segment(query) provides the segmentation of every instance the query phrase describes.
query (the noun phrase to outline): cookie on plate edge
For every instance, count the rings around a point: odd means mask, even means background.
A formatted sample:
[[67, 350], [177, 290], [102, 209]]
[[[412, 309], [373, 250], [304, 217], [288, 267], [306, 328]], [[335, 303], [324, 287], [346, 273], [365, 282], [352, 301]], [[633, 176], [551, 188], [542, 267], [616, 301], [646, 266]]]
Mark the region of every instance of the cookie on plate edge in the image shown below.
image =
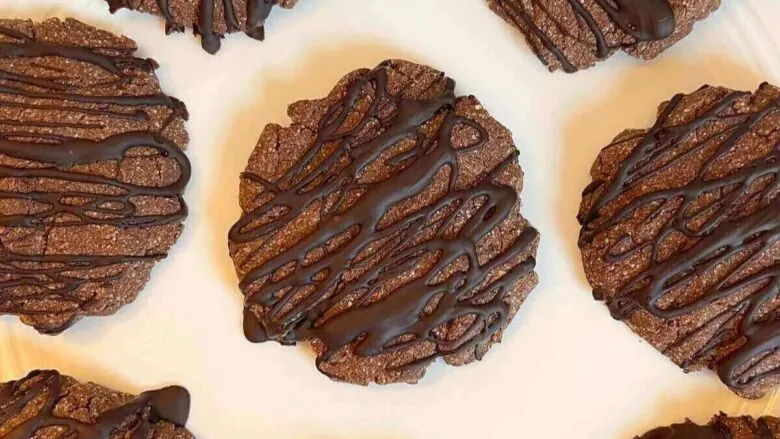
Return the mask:
[[569, 73], [588, 68], [621, 50], [632, 56], [647, 60], [654, 58], [690, 33], [696, 22], [703, 20], [720, 6], [721, 0], [486, 0], [490, 8], [506, 21], [520, 30], [539, 59], [552, 71], [561, 69]]
[[95, 439], [123, 438], [146, 439], [195, 439], [185, 427], [189, 417], [190, 403], [190, 393], [182, 387], [172, 386], [135, 396], [114, 391], [93, 383], [81, 383], [54, 370], [32, 372], [22, 379], [0, 384], [0, 439], [56, 439], [60, 438]]
[[730, 417], [722, 413], [713, 418], [707, 425], [698, 425], [688, 420], [683, 423], [670, 426], [657, 428], [635, 439], [775, 439], [780, 438], [780, 421], [776, 417], [766, 416], [756, 419], [750, 416]]
[[511, 133], [491, 117], [474, 96], [456, 97], [453, 80], [433, 68], [403, 61], [386, 61], [374, 69], [360, 69], [345, 76], [325, 99], [296, 102], [289, 107], [291, 126], [267, 125], [241, 178], [240, 200], [243, 216], [230, 232], [230, 249], [245, 298], [245, 335], [253, 342], [273, 340], [286, 345], [309, 340], [316, 353], [318, 370], [334, 379], [363, 385], [371, 383], [417, 382], [431, 363], [441, 356], [450, 365], [462, 365], [480, 359], [500, 337], [537, 281], [534, 271], [538, 232], [519, 214], [523, 175]]
[[651, 129], [625, 131], [600, 153], [591, 170], [593, 181], [584, 191], [579, 216], [582, 227], [579, 241], [585, 272], [596, 299], [606, 302], [614, 318], [624, 321], [634, 331], [686, 371], [712, 368], [727, 386], [742, 397], [758, 398], [780, 382], [780, 225], [780, 88], [764, 83], [753, 93], [706, 86], [688, 95], [678, 95], [660, 106], [657, 122]]
[[291, 10], [299, 0], [131, 0], [106, 0], [112, 13], [124, 8], [161, 16], [165, 19], [165, 34], [184, 31], [186, 27], [192, 27], [196, 35], [201, 35], [202, 48], [213, 55], [221, 48], [221, 40], [226, 33], [243, 32], [251, 38], [262, 41], [265, 37], [265, 23], [275, 6]]
[[182, 194], [191, 174], [190, 164], [183, 152], [189, 138], [183, 127], [188, 114], [183, 103], [162, 93], [155, 74], [156, 61], [134, 57], [136, 46], [132, 40], [97, 29], [72, 19], [52, 19], [37, 23], [25, 20], [0, 20], [0, 314], [14, 315], [40, 332], [54, 335], [67, 329], [84, 316], [108, 316], [134, 300], [149, 278], [153, 265], [165, 256], [181, 233], [187, 210]]

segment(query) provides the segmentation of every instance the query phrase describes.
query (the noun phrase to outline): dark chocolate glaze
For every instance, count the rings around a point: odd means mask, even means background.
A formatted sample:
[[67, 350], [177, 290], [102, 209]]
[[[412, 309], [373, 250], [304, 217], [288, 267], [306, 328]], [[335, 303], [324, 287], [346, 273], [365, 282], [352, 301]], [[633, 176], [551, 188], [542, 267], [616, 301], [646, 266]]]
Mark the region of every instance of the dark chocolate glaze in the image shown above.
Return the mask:
[[773, 439], [776, 437], [771, 430], [765, 418], [760, 418], [754, 421], [751, 417], [729, 418], [724, 414], [720, 414], [713, 419], [708, 425], [698, 425], [690, 421], [665, 427], [657, 428], [636, 439], [730, 439], [735, 437], [732, 433], [732, 428], [729, 427], [727, 420], [733, 424], [742, 424], [747, 430], [751, 432], [751, 438], [756, 439]]
[[[667, 0], [593, 0], [600, 8], [604, 10], [614, 24], [638, 42], [663, 40], [673, 34], [676, 26], [676, 22], [673, 9]], [[522, 27], [527, 29], [540, 40], [541, 44], [554, 55], [566, 72], [573, 73], [579, 69], [568, 59], [566, 55], [544, 31], [535, 25], [524, 2], [520, 0], [495, 0], [499, 5], [508, 11], [512, 11], [513, 16], [519, 16], [524, 22]], [[603, 31], [591, 12], [583, 5], [582, 0], [567, 0], [578, 17], [582, 22], [586, 24], [595, 39], [597, 58], [604, 59], [621, 46], [609, 46]], [[531, 0], [531, 5], [544, 9], [544, 0]]]
[[125, 430], [131, 439], [148, 439], [157, 422], [168, 422], [180, 427], [184, 427], [189, 417], [190, 396], [187, 390], [182, 387], [174, 386], [143, 393], [129, 403], [102, 414], [96, 424], [88, 424], [73, 419], [54, 416], [54, 410], [62, 395], [63, 377], [56, 371], [33, 371], [24, 379], [8, 383], [0, 392], [0, 419], [7, 419], [21, 414], [27, 407], [43, 398], [43, 402], [39, 410], [32, 416], [6, 433], [3, 439], [30, 439], [39, 430], [51, 427], [59, 427], [64, 430], [58, 437], [74, 439], [109, 439], [113, 431], [123, 427], [125, 423], [134, 418], [139, 418]]
[[[91, 185], [102, 193], [78, 190], [54, 192], [35, 191], [25, 192], [0, 192], [0, 199], [15, 199], [33, 201], [47, 207], [34, 213], [0, 216], [0, 227], [42, 228], [47, 226], [106, 225], [122, 228], [145, 228], [181, 222], [189, 213], [182, 195], [191, 175], [190, 162], [179, 147], [157, 132], [130, 132], [114, 135], [98, 141], [21, 131], [0, 133], [0, 155], [50, 165], [45, 167], [23, 168], [0, 165], [0, 178], [17, 179], [46, 179]], [[73, 273], [110, 267], [114, 265], [153, 262], [166, 255], [125, 256], [21, 255], [3, 248], [0, 252], [0, 274], [13, 279], [0, 282], [0, 313], [33, 315], [40, 311], [24, 305], [37, 299], [70, 304], [77, 308], [80, 300], [66, 294], [83, 284], [91, 282], [109, 282], [119, 278], [121, 273], [87, 279]], [[176, 117], [187, 118], [186, 108], [180, 101], [162, 94], [145, 96], [104, 96], [75, 93], [74, 87], [51, 80], [25, 76], [0, 70], [0, 94], [52, 101], [104, 104], [94, 110], [74, 106], [3, 101], [0, 105], [26, 109], [65, 110], [78, 113], [148, 121], [149, 116], [143, 107], [167, 107], [172, 113], [159, 131], [163, 132]], [[130, 81], [126, 69], [139, 69], [150, 72], [157, 68], [157, 62], [128, 57], [109, 56], [86, 48], [39, 42], [16, 30], [0, 26], [0, 33], [16, 39], [19, 43], [0, 43], [0, 58], [59, 57], [93, 64], [116, 76], [115, 85]], [[176, 181], [165, 186], [153, 187], [139, 186], [111, 178], [74, 171], [73, 167], [107, 161], [120, 162], [132, 148], [147, 148], [175, 162], [180, 174]], [[136, 206], [132, 201], [138, 197], [154, 197], [175, 200], [179, 210], [165, 215], [136, 215]], [[36, 287], [39, 292], [21, 297], [4, 296], [3, 290], [20, 286]], [[70, 321], [47, 333], [57, 333], [72, 325]], [[62, 122], [44, 125], [54, 128], [70, 127]], [[20, 87], [14, 84], [34, 85], [38, 91]], [[82, 205], [69, 202], [74, 198], [86, 200]], [[127, 112], [125, 108], [141, 107], [133, 112]], [[47, 263], [45, 267], [29, 263]], [[13, 121], [6, 121], [1, 124], [13, 125]], [[64, 213], [73, 219], [63, 220]]]
[[[627, 33], [640, 41], [655, 41], [667, 38], [674, 32], [676, 23], [673, 9], [667, 0], [596, 0], [597, 4], [604, 9], [616, 24]], [[572, 4], [578, 0], [569, 0]], [[617, 7], [613, 6], [613, 2]]]
[[[592, 241], [596, 236], [634, 213], [639, 208], [658, 204], [657, 213], [665, 204], [682, 201], [674, 215], [658, 232], [656, 238], [629, 250], [620, 252], [610, 251], [605, 258], [611, 262], [623, 260], [636, 253], [651, 249], [650, 264], [622, 287], [617, 295], [606, 301], [615, 319], [624, 319], [641, 308], [661, 319], [670, 320], [694, 312], [752, 286], [758, 289], [711, 320], [729, 316], [728, 320], [695, 357], [705, 358], [727, 343], [742, 339], [742, 343], [717, 364], [717, 370], [722, 381], [734, 389], [745, 389], [780, 371], [771, 370], [746, 378], [740, 376], [746, 366], [756, 359], [777, 351], [780, 347], [780, 320], [761, 318], [762, 309], [775, 298], [780, 287], [780, 265], [775, 264], [761, 271], [745, 275], [741, 270], [758, 258], [780, 238], [780, 200], [773, 192], [780, 176], [780, 144], [764, 157], [757, 158], [731, 174], [717, 178], [706, 178], [713, 164], [732, 151], [736, 144], [767, 116], [780, 110], [780, 99], [769, 102], [759, 110], [745, 115], [723, 135], [729, 135], [707, 159], [694, 179], [684, 186], [644, 194], [631, 200], [609, 217], [601, 217], [602, 209], [626, 191], [640, 185], [659, 170], [654, 167], [658, 160], [709, 123], [729, 117], [723, 114], [748, 93], [735, 92], [727, 95], [709, 109], [689, 122], [666, 127], [669, 118], [685, 97], [677, 94], [666, 106], [655, 126], [646, 133], [637, 146], [623, 162], [612, 181], [595, 181], [583, 192], [584, 197], [600, 191], [588, 212], [579, 219], [582, 224], [580, 246]], [[682, 305], [659, 307], [660, 300], [694, 278], [751, 248], [749, 257], [711, 286], [695, 301]], [[693, 229], [688, 225], [702, 210], [691, 207], [704, 193], [735, 188], [709, 207], [713, 210], [703, 225]], [[666, 260], [659, 261], [659, 252], [664, 239], [675, 232], [696, 241], [691, 246], [680, 250]], [[685, 153], [663, 165], [665, 170], [682, 157], [692, 156], [707, 147], [708, 142], [700, 141]], [[768, 177], [772, 181], [755, 194], [748, 193]], [[745, 205], [751, 200], [759, 203], [759, 208], [745, 212]], [[740, 318], [736, 336], [729, 328], [729, 324]], [[676, 345], [681, 344], [697, 334], [693, 331]]]
[[[246, 296], [245, 331], [249, 341], [260, 342], [271, 339], [287, 344], [309, 339], [322, 340], [328, 351], [318, 361], [326, 361], [334, 352], [358, 340], [354, 350], [358, 356], [371, 356], [399, 350], [424, 340], [437, 344], [441, 353], [418, 361], [417, 365], [433, 361], [437, 356], [472, 350], [499, 330], [509, 317], [505, 297], [519, 280], [534, 270], [535, 261], [531, 256], [519, 263], [520, 256], [528, 253], [539, 233], [529, 225], [509, 248], [483, 265], [479, 265], [475, 244], [506, 219], [519, 202], [515, 188], [494, 184], [495, 177], [516, 160], [516, 150], [471, 188], [455, 189], [458, 172], [457, 154], [480, 148], [487, 140], [488, 134], [478, 123], [454, 114], [454, 81], [448, 79], [446, 92], [434, 99], [408, 100], [387, 93], [388, 61], [357, 80], [321, 120], [317, 138], [312, 148], [277, 182], [266, 181], [256, 175], [246, 174], [242, 177], [262, 184], [274, 200], [243, 216], [230, 231], [230, 240], [235, 243], [247, 242], [275, 232], [314, 203], [336, 196], [335, 207], [321, 217], [318, 228], [298, 243], [247, 274], [240, 282]], [[380, 135], [367, 141], [358, 136], [372, 117], [367, 117], [351, 129], [344, 131], [343, 124], [367, 85], [376, 89], [367, 114], [374, 114], [380, 102], [396, 109]], [[447, 194], [391, 225], [379, 225], [391, 207], [418, 194], [431, 184], [435, 175], [447, 167], [451, 170]], [[402, 140], [411, 138], [418, 140], [415, 147], [386, 160], [397, 168], [388, 178], [374, 183], [359, 184], [355, 176]], [[380, 300], [366, 303], [375, 287], [417, 266], [430, 254], [441, 255], [427, 273], [402, 285]], [[432, 333], [436, 327], [467, 315], [477, 316], [472, 328], [483, 328], [476, 335], [469, 331], [459, 340], [440, 340]], [[342, 271], [357, 265], [356, 258], [371, 244], [387, 238], [388, 242], [377, 251], [382, 259], [349, 283], [341, 278]], [[348, 242], [309, 265], [301, 264], [306, 255], [349, 230], [356, 231]], [[471, 146], [457, 150], [451, 142], [455, 126], [467, 126], [479, 132], [479, 140]], [[453, 237], [443, 231], [476, 200], [485, 200]], [[320, 321], [322, 315], [345, 297], [358, 295], [358, 304], [340, 314]], [[409, 244], [431, 221], [434, 214], [449, 213], [437, 222], [435, 237], [418, 244]], [[436, 141], [425, 142], [419, 127], [443, 115]], [[441, 271], [463, 256], [468, 259], [468, 269], [436, 282]], [[311, 170], [312, 159], [336, 141], [341, 146]], [[290, 301], [295, 290], [310, 285], [316, 290], [294, 306]], [[340, 209], [347, 193], [363, 189], [365, 193], [345, 210]], [[294, 271], [280, 280], [268, 277], [290, 263], [296, 263]], [[286, 212], [258, 227], [252, 224], [282, 206]], [[350, 164], [334, 173], [330, 170], [346, 156]], [[267, 310], [260, 321], [250, 308], [260, 306]], [[440, 295], [438, 305], [426, 314], [425, 307]], [[408, 337], [405, 343], [391, 343], [400, 336]], [[282, 299], [275, 293], [292, 288]], [[256, 281], [263, 281], [261, 288], [252, 288]]]
[[[178, 147], [162, 136], [147, 132], [130, 132], [116, 135], [99, 141], [68, 139], [57, 145], [48, 144], [36, 147], [29, 143], [12, 141], [0, 138], [0, 154], [25, 160], [54, 164], [59, 168], [25, 169], [4, 166], [0, 166], [0, 178], [43, 178], [116, 187], [122, 191], [120, 195], [97, 194], [89, 192], [33, 192], [17, 193], [0, 191], [0, 198], [15, 198], [34, 201], [50, 206], [47, 210], [34, 214], [0, 216], [0, 226], [13, 227], [34, 227], [44, 225], [65, 212], [79, 218], [69, 221], [58, 221], [57, 226], [89, 224], [102, 224], [120, 227], [147, 227], [179, 222], [187, 216], [187, 209], [182, 194], [191, 174], [188, 159]], [[129, 150], [141, 146], [156, 149], [161, 155], [174, 159], [181, 170], [181, 176], [175, 183], [160, 187], [139, 186], [104, 177], [67, 171], [69, 167], [109, 160], [120, 161]], [[167, 215], [135, 216], [136, 208], [131, 199], [140, 196], [153, 196], [175, 198], [181, 207], [177, 212]], [[69, 204], [63, 201], [71, 197], [91, 198], [90, 202], [80, 205]]]
[[[193, 24], [196, 33], [201, 35], [202, 48], [213, 55], [220, 49], [222, 35], [215, 31], [214, 18], [218, 0], [199, 0], [198, 22]], [[247, 0], [246, 13], [245, 33], [252, 38], [259, 40], [263, 40], [265, 36], [264, 25], [277, 1], [273, 0]], [[184, 31], [184, 27], [177, 23], [171, 11], [170, 0], [157, 0], [157, 4], [160, 14], [166, 19], [166, 33]], [[228, 32], [235, 32], [241, 29], [233, 0], [221, 0], [225, 19]], [[122, 8], [134, 10], [140, 6], [140, 0], [107, 0], [112, 13]]]

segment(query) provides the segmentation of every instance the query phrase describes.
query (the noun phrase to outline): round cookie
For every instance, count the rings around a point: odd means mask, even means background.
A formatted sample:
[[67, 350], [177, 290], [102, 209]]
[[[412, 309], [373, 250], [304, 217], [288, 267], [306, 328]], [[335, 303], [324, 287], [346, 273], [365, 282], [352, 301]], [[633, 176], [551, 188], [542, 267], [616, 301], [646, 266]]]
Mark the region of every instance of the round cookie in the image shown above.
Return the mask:
[[520, 214], [521, 171], [510, 132], [491, 117], [474, 96], [455, 97], [453, 80], [433, 68], [402, 61], [386, 61], [373, 70], [363, 69], [347, 74], [325, 99], [296, 102], [289, 107], [291, 126], [267, 125], [241, 179], [240, 202], [244, 215], [230, 231], [230, 248], [245, 298], [245, 335], [253, 342], [273, 340], [286, 345], [309, 340], [316, 351], [318, 369], [333, 379], [359, 384], [417, 382], [430, 364], [440, 357], [453, 366], [480, 359], [500, 336], [538, 280], [534, 271], [538, 234]]
[[713, 418], [709, 424], [701, 426], [688, 420], [684, 423], [655, 429], [635, 439], [776, 439], [780, 438], [780, 421], [774, 417], [767, 416], [756, 419], [750, 416], [730, 417], [722, 413]]
[[0, 20], [0, 223], [0, 314], [13, 314], [42, 333], [57, 334], [86, 315], [111, 315], [124, 305], [133, 301], [148, 279], [153, 265], [164, 256], [179, 236], [188, 210], [181, 195], [190, 177], [190, 165], [182, 150], [189, 140], [183, 126], [188, 114], [182, 102], [162, 94], [154, 71], [158, 66], [153, 60], [134, 58], [135, 42], [72, 20], [53, 19], [38, 23], [21, 20]]
[[552, 71], [560, 69], [570, 73], [591, 67], [598, 61], [606, 59], [616, 52], [622, 50], [635, 57], [647, 60], [654, 58], [690, 33], [696, 22], [703, 20], [720, 6], [720, 0], [487, 0], [489, 7], [506, 21], [520, 30], [539, 59]]
[[221, 48], [221, 40], [225, 33], [242, 32], [254, 39], [262, 41], [265, 37], [265, 22], [276, 5], [289, 10], [294, 7], [299, 0], [134, 0], [106, 0], [112, 13], [124, 8], [154, 14], [162, 17], [166, 20], [165, 30], [167, 35], [173, 32], [183, 32], [186, 27], [192, 27], [196, 35], [201, 35], [202, 48], [213, 55]]
[[713, 368], [724, 383], [741, 396], [756, 399], [780, 381], [780, 322], [778, 315], [780, 276], [780, 162], [780, 89], [764, 83], [755, 93], [737, 92], [725, 88], [706, 86], [691, 94], [678, 96], [660, 106], [657, 123], [648, 130], [626, 130], [601, 152], [591, 170], [593, 181], [584, 191], [579, 217], [582, 226], [579, 244], [586, 274], [596, 299], [605, 301], [614, 317], [621, 320], [686, 371]]
[[67, 437], [82, 439], [105, 439], [121, 437], [145, 439], [192, 439], [195, 437], [184, 428], [189, 416], [190, 396], [185, 388], [174, 386], [143, 393], [137, 397], [114, 391], [93, 383], [83, 384], [56, 371], [34, 371], [21, 380], [0, 384], [0, 439], [57, 439]]

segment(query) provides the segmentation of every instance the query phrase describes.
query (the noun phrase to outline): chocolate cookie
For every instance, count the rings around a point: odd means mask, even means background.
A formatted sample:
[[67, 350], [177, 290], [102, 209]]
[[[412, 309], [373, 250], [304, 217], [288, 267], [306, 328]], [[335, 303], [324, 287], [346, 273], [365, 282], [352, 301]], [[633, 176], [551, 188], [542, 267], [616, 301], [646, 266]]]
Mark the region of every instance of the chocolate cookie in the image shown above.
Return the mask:
[[190, 396], [185, 388], [174, 386], [143, 393], [137, 397], [114, 391], [92, 383], [81, 384], [72, 378], [55, 371], [33, 371], [25, 378], [0, 385], [0, 439], [101, 439], [120, 438], [147, 439], [193, 439], [193, 435], [184, 428], [189, 416]]
[[230, 232], [230, 248], [245, 297], [245, 334], [253, 342], [274, 340], [286, 345], [309, 340], [316, 351], [318, 369], [334, 379], [365, 385], [369, 383], [416, 382], [439, 356], [453, 366], [480, 359], [500, 336], [538, 280], [534, 271], [538, 234], [519, 213], [522, 173], [510, 132], [492, 118], [475, 97], [455, 97], [454, 81], [435, 69], [402, 61], [386, 61], [373, 70], [361, 69], [345, 76], [325, 99], [297, 102], [289, 107], [292, 126], [267, 125], [251, 158], [241, 181], [240, 199], [243, 215]]
[[691, 32], [695, 23], [704, 19], [718, 8], [721, 0], [487, 0], [490, 8], [507, 21], [522, 31], [531, 47], [543, 63], [552, 71], [560, 69], [570, 73], [593, 66], [596, 62], [607, 58], [617, 51], [622, 50], [633, 56], [647, 60], [655, 57]]
[[780, 438], [780, 422], [777, 418], [768, 416], [755, 419], [749, 416], [735, 417], [729, 417], [723, 413], [712, 419], [708, 425], [700, 426], [688, 420], [684, 423], [655, 429], [635, 439], [776, 439]]
[[187, 209], [181, 194], [190, 177], [190, 165], [182, 150], [189, 140], [183, 126], [187, 113], [182, 102], [162, 94], [154, 71], [158, 66], [153, 60], [134, 58], [135, 42], [72, 20], [51, 19], [41, 23], [19, 20], [0, 20], [0, 314], [13, 314], [42, 333], [55, 334], [68, 328], [85, 315], [109, 315], [133, 300], [146, 282], [154, 263], [163, 257], [181, 233]]
[[596, 299], [605, 301], [614, 317], [624, 321], [637, 333], [687, 371], [710, 367], [717, 371], [722, 381], [742, 397], [757, 398], [780, 381], [780, 329], [778, 289], [780, 282], [780, 89], [764, 83], [754, 94], [707, 86], [689, 95], [678, 95], [660, 106], [658, 121], [650, 130], [627, 130], [601, 151], [591, 171], [593, 181], [584, 191], [579, 217], [582, 226], [579, 244], [587, 277]]
[[197, 35], [201, 36], [202, 48], [213, 55], [221, 48], [221, 38], [227, 33], [242, 31], [252, 38], [262, 41], [265, 36], [264, 25], [274, 6], [291, 9], [299, 0], [106, 0], [112, 13], [122, 8], [150, 13], [161, 16], [166, 20], [165, 30], [167, 35], [173, 32], [183, 32], [186, 27], [192, 27]]

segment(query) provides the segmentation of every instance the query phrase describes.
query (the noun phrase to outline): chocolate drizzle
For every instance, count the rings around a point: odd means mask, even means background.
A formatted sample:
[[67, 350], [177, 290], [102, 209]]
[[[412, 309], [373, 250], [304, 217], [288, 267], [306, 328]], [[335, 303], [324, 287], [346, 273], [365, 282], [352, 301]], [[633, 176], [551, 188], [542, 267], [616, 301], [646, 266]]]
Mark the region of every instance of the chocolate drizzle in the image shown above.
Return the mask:
[[[735, 390], [745, 390], [780, 372], [777, 368], [755, 374], [751, 371], [756, 362], [780, 350], [780, 322], [765, 307], [777, 297], [780, 286], [780, 266], [776, 263], [758, 270], [753, 268], [767, 252], [780, 239], [780, 199], [776, 196], [780, 180], [780, 145], [729, 174], [712, 178], [712, 169], [733, 151], [746, 136], [755, 134], [758, 125], [769, 116], [780, 112], [780, 98], [760, 104], [760, 108], [747, 114], [735, 115], [727, 112], [750, 94], [732, 92], [691, 121], [669, 126], [669, 119], [679, 108], [685, 97], [678, 94], [667, 104], [654, 127], [647, 132], [624, 161], [611, 181], [596, 181], [585, 190], [584, 197], [595, 196], [587, 212], [579, 219], [583, 225], [579, 242], [582, 247], [641, 209], [653, 208], [647, 221], [653, 221], [662, 210], [676, 205], [674, 214], [657, 232], [652, 240], [635, 244], [632, 249], [609, 250], [605, 262], [620, 262], [638, 253], [649, 254], [648, 264], [606, 301], [614, 317], [623, 320], [641, 308], [660, 319], [673, 320], [748, 291], [753, 291], [710, 320], [725, 319], [720, 328], [692, 359], [707, 358], [724, 346], [737, 341], [737, 346], [724, 358], [718, 360], [717, 370], [722, 381]], [[624, 200], [623, 194], [644, 184], [655, 174], [676, 165], [680, 160], [708, 153], [694, 178], [682, 186], [645, 193], [630, 200]], [[717, 281], [704, 287], [705, 291], [695, 299], [684, 304], [662, 302], [666, 296], [690, 285], [696, 277], [728, 265], [732, 265], [728, 272], [717, 274]], [[689, 243], [664, 260], [659, 256], [663, 245], [669, 236], [684, 236]], [[704, 138], [701, 131], [715, 121], [729, 123], [728, 127]], [[703, 196], [721, 192], [722, 196], [703, 207], [699, 206]], [[606, 218], [602, 212], [613, 203], [622, 206]], [[699, 333], [695, 331], [686, 335], [673, 346], [679, 346]], [[680, 146], [701, 136], [689, 149], [682, 151]], [[715, 138], [719, 142], [713, 150]]]
[[[604, 11], [615, 25], [638, 42], [655, 41], [663, 40], [673, 34], [676, 26], [674, 12], [668, 0], [593, 0], [594, 3]], [[538, 38], [541, 44], [558, 60], [565, 71], [571, 73], [579, 70], [546, 32], [535, 24], [530, 14], [529, 8], [536, 7], [542, 11], [546, 10], [543, 0], [531, 0], [531, 6], [525, 6], [525, 1], [515, 0], [495, 0], [496, 4], [510, 13], [512, 17], [519, 17], [524, 23], [515, 23]], [[598, 21], [583, 3], [584, 0], [567, 0], [578, 19], [587, 26], [595, 40], [597, 59], [605, 59], [615, 50], [624, 47], [624, 45], [610, 45]], [[581, 37], [572, 35], [572, 39], [581, 40]], [[564, 26], [560, 25], [556, 28], [563, 30]]]
[[[215, 54], [220, 48], [222, 35], [216, 32], [214, 19], [217, 6], [219, 0], [198, 0], [198, 22], [194, 24], [195, 32], [201, 35], [202, 48], [211, 54]], [[246, 21], [243, 26], [247, 35], [254, 39], [262, 41], [265, 36], [264, 25], [277, 1], [275, 0], [246, 0]], [[166, 33], [183, 31], [184, 27], [177, 23], [171, 9], [171, 0], [156, 0], [160, 13], [166, 21]], [[242, 29], [241, 25], [232, 0], [222, 0], [222, 10], [228, 32], [236, 32]], [[107, 0], [112, 13], [122, 8], [134, 10], [139, 8], [141, 0]]]
[[[162, 107], [170, 113], [157, 132], [134, 131], [115, 134], [98, 141], [54, 134], [56, 129], [104, 129], [102, 124], [71, 124], [63, 122], [24, 122], [1, 120], [2, 125], [20, 126], [19, 130], [6, 130], [0, 134], [0, 155], [24, 162], [34, 162], [33, 166], [16, 167], [9, 164], [0, 165], [0, 179], [7, 181], [36, 182], [58, 182], [74, 188], [62, 191], [37, 189], [17, 191], [0, 190], [0, 200], [16, 200], [37, 206], [23, 213], [0, 215], [0, 226], [9, 230], [20, 228], [46, 230], [55, 227], [94, 225], [126, 228], [148, 228], [180, 223], [187, 215], [187, 208], [182, 195], [191, 175], [190, 162], [178, 146], [162, 134], [175, 119], [187, 119], [186, 109], [180, 101], [162, 94], [134, 96], [105, 96], [86, 90], [80, 93], [79, 87], [53, 79], [0, 70], [0, 94], [12, 98], [0, 101], [0, 107], [18, 108], [22, 111], [54, 111], [123, 120], [152, 122], [150, 114]], [[58, 333], [72, 325], [80, 316], [77, 309], [91, 298], [75, 293], [83, 285], [108, 285], [121, 277], [123, 265], [134, 266], [151, 263], [166, 256], [162, 254], [130, 256], [22, 254], [0, 247], [0, 313], [24, 315], [51, 314], [51, 307], [41, 307], [39, 303], [58, 304], [73, 315], [55, 327], [38, 328], [41, 332]], [[54, 57], [87, 63], [98, 67], [117, 78], [111, 82], [101, 83], [101, 87], [120, 87], [131, 82], [135, 69], [150, 74], [158, 67], [155, 61], [105, 54], [114, 49], [106, 48], [101, 52], [86, 48], [41, 42], [16, 30], [0, 26], [0, 34], [15, 39], [16, 43], [0, 43], [0, 58], [25, 58]], [[179, 176], [175, 181], [158, 186], [142, 186], [80, 170], [101, 162], [120, 162], [138, 150], [149, 156], [158, 156], [174, 163]], [[175, 210], [165, 214], [139, 214], [137, 200], [166, 200]]]
[[[286, 344], [318, 338], [328, 349], [317, 361], [326, 362], [337, 350], [355, 342], [354, 353], [363, 357], [398, 351], [423, 341], [436, 344], [438, 352], [413, 364], [425, 364], [440, 356], [472, 350], [502, 328], [510, 316], [506, 299], [520, 279], [532, 272], [536, 261], [528, 254], [539, 233], [528, 225], [512, 244], [499, 255], [480, 266], [475, 244], [501, 224], [519, 203], [517, 190], [493, 182], [516, 158], [516, 150], [469, 188], [457, 189], [459, 155], [483, 147], [489, 135], [478, 123], [455, 114], [454, 80], [447, 79], [446, 90], [435, 99], [407, 100], [388, 93], [388, 70], [393, 64], [386, 62], [353, 82], [343, 99], [329, 109], [320, 122], [314, 146], [277, 182], [269, 182], [252, 173], [242, 177], [262, 185], [273, 200], [244, 215], [231, 230], [229, 238], [236, 245], [278, 232], [298, 215], [325, 200], [334, 200], [333, 207], [322, 213], [316, 229], [291, 247], [247, 273], [240, 283], [246, 295], [245, 332], [250, 341], [261, 342], [270, 339]], [[433, 183], [435, 175], [450, 169], [446, 194], [390, 225], [382, 222], [393, 207], [419, 194]], [[383, 160], [395, 169], [388, 177], [378, 182], [360, 183], [361, 173], [403, 141], [414, 140], [414, 147]], [[432, 255], [438, 256], [427, 272], [405, 283], [378, 300], [371, 299], [381, 285], [421, 265]], [[455, 340], [439, 339], [433, 332], [442, 325], [464, 317], [475, 317], [471, 329]], [[365, 117], [348, 130], [343, 126], [368, 86], [375, 91]], [[374, 114], [387, 105], [395, 110], [378, 135], [366, 141], [364, 131]], [[468, 127], [479, 134], [475, 144], [458, 150], [451, 142], [455, 128]], [[373, 254], [379, 259], [354, 279], [346, 280], [342, 273], [361, 266], [366, 249], [383, 241]], [[441, 279], [442, 272], [463, 257], [468, 261], [468, 268]], [[421, 126], [441, 120], [436, 138], [427, 140], [420, 131]], [[334, 316], [324, 316], [347, 297], [354, 297], [355, 305]], [[328, 250], [328, 243], [348, 232], [351, 237], [334, 250]], [[324, 248], [324, 257], [305, 265], [307, 254]], [[313, 292], [300, 301], [292, 302], [298, 290], [313, 287]], [[320, 162], [315, 161], [328, 145], [340, 145]], [[453, 234], [453, 224], [464, 214], [469, 217]], [[433, 236], [420, 242], [417, 238], [433, 226]], [[274, 276], [292, 264], [294, 268], [280, 278]], [[257, 306], [265, 310], [260, 320], [252, 310]], [[349, 193], [363, 192], [357, 200], [349, 201]], [[285, 212], [269, 218], [269, 213], [281, 209]], [[336, 166], [347, 158], [348, 165]], [[468, 208], [478, 206], [469, 216]]]
[[[3, 439], [30, 439], [40, 430], [55, 427], [61, 428], [58, 438], [81, 439], [109, 439], [113, 432], [123, 432], [122, 437], [133, 439], [148, 439], [153, 432], [155, 423], [168, 422], [183, 428], [189, 416], [190, 396], [186, 389], [176, 386], [167, 387], [162, 389], [143, 393], [129, 403], [113, 409], [102, 414], [95, 424], [84, 423], [74, 419], [55, 416], [54, 412], [63, 392], [63, 377], [56, 371], [33, 371], [24, 379], [6, 384], [0, 392], [0, 420], [7, 422], [17, 416], [23, 416], [24, 421], [3, 435]], [[28, 417], [22, 414], [30, 407], [34, 407], [41, 406], [34, 415]]]
[[[175, 183], [160, 187], [139, 186], [100, 176], [67, 171], [53, 168], [29, 169], [0, 166], [0, 178], [15, 178], [20, 179], [41, 178], [108, 186], [119, 189], [121, 194], [113, 195], [74, 191], [56, 192], [33, 192], [17, 193], [0, 191], [0, 199], [13, 199], [30, 200], [49, 206], [46, 210], [34, 214], [0, 216], [0, 226], [11, 227], [34, 227], [51, 224], [51, 220], [65, 213], [77, 218], [69, 221], [56, 221], [58, 227], [86, 224], [102, 224], [125, 228], [130, 227], [149, 227], [178, 222], [187, 217], [187, 210], [182, 195], [191, 173], [188, 160], [180, 149], [162, 136], [146, 132], [131, 132], [112, 136], [100, 141], [69, 139], [59, 144], [34, 147], [30, 143], [10, 141], [0, 138], [0, 154], [19, 159], [54, 164], [59, 168], [66, 168], [109, 160], [119, 161], [124, 158], [128, 150], [142, 146], [155, 149], [163, 156], [173, 159], [178, 165], [181, 175]], [[136, 216], [136, 208], [131, 199], [141, 196], [175, 198], [180, 208], [173, 214]], [[88, 198], [92, 201], [78, 205], [68, 204], [65, 200], [74, 197]]]

